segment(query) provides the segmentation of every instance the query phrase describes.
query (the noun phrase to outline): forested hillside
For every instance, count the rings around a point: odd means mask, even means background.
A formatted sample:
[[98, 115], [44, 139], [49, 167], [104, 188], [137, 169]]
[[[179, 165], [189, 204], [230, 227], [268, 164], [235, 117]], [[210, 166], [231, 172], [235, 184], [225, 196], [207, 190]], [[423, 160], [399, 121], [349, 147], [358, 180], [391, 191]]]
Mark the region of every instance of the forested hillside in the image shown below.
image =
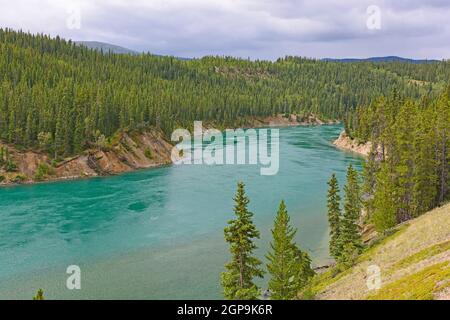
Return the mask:
[[387, 97], [378, 99], [368, 106], [359, 106], [349, 119], [347, 126], [347, 133], [362, 142], [372, 141], [372, 150], [369, 155], [364, 168], [364, 202], [367, 214], [379, 231], [387, 230], [397, 224], [418, 216], [427, 211], [447, 201], [450, 197], [450, 87], [441, 93], [439, 97], [432, 99], [425, 97], [418, 102], [403, 98], [395, 92]]
[[425, 94], [432, 98], [443, 86], [450, 73], [449, 62], [440, 62], [424, 64], [388, 63], [338, 63], [291, 57], [286, 57], [275, 62], [246, 60], [227, 57], [205, 57], [201, 59], [183, 60], [146, 54], [132, 56], [97, 52], [59, 38], [53, 39], [44, 35], [34, 35], [8, 30], [0, 30], [0, 137], [4, 142], [41, 150], [58, 157], [79, 153], [101, 137], [111, 138], [118, 130], [156, 126], [168, 134], [177, 126], [191, 126], [193, 120], [209, 121], [221, 125], [239, 125], [244, 117], [265, 116], [281, 113], [313, 114], [324, 119], [343, 119], [348, 112], [360, 105], [367, 105], [377, 97], [388, 94], [395, 87], [402, 96], [416, 99]]
[[[334, 174], [329, 181], [328, 200], [328, 215], [330, 227], [330, 253], [337, 263], [333, 268], [314, 279], [312, 292], [320, 298], [343, 299], [360, 299], [366, 297], [372, 299], [438, 299], [448, 297], [449, 254], [448, 245], [450, 230], [448, 226], [449, 216], [449, 204], [422, 217], [425, 212], [443, 205], [450, 200], [450, 86], [434, 98], [425, 96], [418, 100], [412, 100], [404, 97], [395, 90], [390, 95], [374, 100], [370, 105], [360, 106], [348, 113], [345, 122], [346, 135], [342, 135], [338, 140], [346, 142], [355, 151], [354, 145], [369, 148], [361, 179], [355, 171], [349, 168], [342, 202], [340, 197], [339, 184]], [[374, 266], [382, 273], [384, 285], [387, 278], [388, 284], [369, 295], [365, 283], [368, 275], [362, 271]], [[395, 236], [408, 225], [411, 219], [414, 226], [394, 240], [389, 236], [396, 232]]]

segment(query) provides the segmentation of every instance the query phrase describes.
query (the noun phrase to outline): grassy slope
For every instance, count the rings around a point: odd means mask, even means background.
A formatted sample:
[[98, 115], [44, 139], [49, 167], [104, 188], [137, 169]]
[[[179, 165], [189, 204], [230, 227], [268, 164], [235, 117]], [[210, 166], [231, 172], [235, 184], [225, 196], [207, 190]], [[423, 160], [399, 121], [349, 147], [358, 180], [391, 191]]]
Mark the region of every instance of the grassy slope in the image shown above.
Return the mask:
[[[316, 294], [316, 299], [450, 299], [450, 203], [428, 213], [399, 227], [397, 231], [369, 249], [360, 256], [355, 266], [341, 273], [330, 270], [318, 276], [315, 280], [313, 290]], [[381, 289], [369, 291], [366, 283], [368, 277], [367, 268], [371, 265], [378, 265], [381, 270]]]

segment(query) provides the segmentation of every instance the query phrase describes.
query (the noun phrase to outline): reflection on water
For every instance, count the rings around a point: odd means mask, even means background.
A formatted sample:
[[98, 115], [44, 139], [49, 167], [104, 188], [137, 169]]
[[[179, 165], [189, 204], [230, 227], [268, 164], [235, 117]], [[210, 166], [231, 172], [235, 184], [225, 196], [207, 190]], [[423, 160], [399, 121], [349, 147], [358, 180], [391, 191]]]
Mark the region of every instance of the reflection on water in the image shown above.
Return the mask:
[[[293, 222], [299, 229], [298, 240], [302, 247], [310, 252], [317, 264], [327, 260], [326, 182], [333, 171], [343, 183], [346, 166], [350, 163], [360, 167], [361, 158], [338, 151], [329, 142], [339, 134], [341, 127], [336, 126], [290, 128], [280, 129], [280, 166], [278, 174], [273, 176], [260, 176], [259, 166], [239, 165], [206, 166], [198, 165], [176, 166], [135, 172], [114, 177], [6, 188], [0, 190], [0, 298], [31, 298], [36, 288], [43, 287], [50, 297], [75, 298], [220, 298], [219, 275], [227, 258], [226, 246], [223, 240], [223, 228], [232, 215], [233, 197], [238, 180], [245, 181], [251, 202], [249, 207], [255, 214], [255, 222], [261, 231], [258, 254], [263, 256], [270, 240], [270, 227], [280, 199], [285, 200]], [[70, 263], [82, 266], [83, 282], [81, 291], [75, 292], [65, 289], [65, 269]]]

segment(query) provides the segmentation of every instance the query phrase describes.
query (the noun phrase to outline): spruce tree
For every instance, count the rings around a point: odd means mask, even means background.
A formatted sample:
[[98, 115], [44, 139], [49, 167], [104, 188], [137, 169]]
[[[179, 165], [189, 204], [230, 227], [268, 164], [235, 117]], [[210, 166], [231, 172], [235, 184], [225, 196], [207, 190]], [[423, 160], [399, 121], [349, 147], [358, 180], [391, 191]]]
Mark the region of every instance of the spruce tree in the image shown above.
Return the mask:
[[363, 166], [363, 185], [362, 192], [364, 196], [363, 206], [366, 211], [366, 217], [370, 218], [373, 214], [374, 208], [374, 198], [376, 187], [376, 182], [377, 172], [379, 171], [378, 152], [378, 147], [377, 143], [373, 142], [370, 151], [366, 160]]
[[40, 289], [36, 292], [38, 293], [33, 297], [33, 300], [45, 300], [44, 295], [44, 293], [42, 289]]
[[344, 211], [341, 223], [339, 242], [339, 245], [342, 246], [344, 253], [339, 257], [340, 261], [348, 260], [350, 253], [359, 253], [362, 247], [361, 237], [359, 231], [358, 221], [360, 216], [362, 204], [361, 203], [361, 197], [357, 171], [350, 165], [347, 172], [347, 182], [344, 188], [345, 195], [344, 200]]
[[269, 281], [269, 288], [272, 300], [290, 300], [296, 298], [298, 293], [307, 283], [313, 272], [310, 265], [311, 261], [308, 255], [300, 250], [297, 246], [294, 240], [297, 230], [290, 225], [290, 218], [283, 200], [279, 207], [272, 231], [273, 240], [270, 245], [271, 251], [265, 256], [269, 261], [267, 267], [271, 277]]
[[391, 155], [388, 154], [388, 161], [393, 164], [396, 190], [398, 203], [397, 218], [400, 223], [413, 218], [413, 212], [414, 172], [414, 151], [413, 147], [415, 138], [414, 132], [416, 131], [416, 126], [417, 108], [416, 104], [408, 102], [401, 106], [399, 113], [396, 118], [396, 122], [394, 126], [393, 125], [395, 146]]
[[434, 156], [435, 152], [434, 145], [437, 140], [435, 130], [432, 129], [435, 122], [434, 118], [431, 122], [428, 118], [429, 115], [423, 112], [416, 128], [413, 148], [414, 148], [413, 194], [412, 207], [414, 218], [424, 213], [434, 207], [436, 199], [438, 178], [436, 172], [437, 162]]
[[392, 173], [387, 163], [383, 162], [381, 165], [381, 169], [377, 175], [377, 188], [374, 197], [374, 212], [372, 218], [374, 224], [377, 231], [382, 232], [395, 226], [397, 222], [397, 204], [395, 186], [393, 182]]
[[342, 250], [341, 246], [339, 248], [340, 242], [339, 243], [340, 232], [341, 216], [340, 201], [341, 201], [339, 188], [338, 181], [335, 174], [332, 175], [328, 183], [329, 187], [328, 192], [327, 202], [328, 212], [328, 218], [330, 233], [329, 250], [332, 257], [337, 260]]
[[263, 271], [260, 267], [262, 263], [259, 259], [255, 257], [253, 252], [257, 248], [253, 239], [259, 239], [260, 235], [252, 220], [253, 214], [248, 209], [249, 200], [245, 193], [243, 182], [238, 183], [237, 192], [234, 198], [235, 204], [234, 211], [236, 218], [228, 222], [228, 227], [224, 229], [225, 239], [230, 244], [231, 261], [225, 265], [226, 271], [221, 274], [221, 281], [225, 298], [235, 300], [250, 300], [257, 299], [261, 291], [254, 282], [254, 277], [263, 277]]

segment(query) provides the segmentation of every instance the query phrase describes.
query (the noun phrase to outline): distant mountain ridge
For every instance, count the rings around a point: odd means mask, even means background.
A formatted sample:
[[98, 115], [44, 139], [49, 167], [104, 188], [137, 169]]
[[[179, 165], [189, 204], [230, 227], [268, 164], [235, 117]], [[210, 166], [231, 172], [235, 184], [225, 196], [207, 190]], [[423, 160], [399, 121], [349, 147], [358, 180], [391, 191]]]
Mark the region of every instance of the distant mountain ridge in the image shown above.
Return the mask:
[[[121, 54], [138, 55], [144, 53], [144, 52], [137, 51], [126, 48], [108, 43], [96, 41], [73, 41], [78, 45], [82, 45], [88, 48], [96, 50], [101, 51], [104, 53], [108, 53], [109, 52], [117, 54]], [[180, 57], [173, 57], [180, 60], [190, 60], [190, 58]], [[156, 54], [152, 54], [155, 56], [161, 56], [163, 55]]]
[[439, 60], [431, 59], [430, 60], [426, 59], [415, 59], [405, 58], [397, 56], [386, 56], [382, 57], [378, 57], [360, 58], [340, 58], [342, 59], [334, 58], [326, 58], [322, 59], [323, 61], [340, 62], [403, 62], [420, 64], [421, 63], [430, 63], [439, 62]]
[[[322, 61], [339, 62], [347, 63], [358, 62], [399, 62], [420, 64], [423, 63], [430, 63], [439, 62], [439, 60], [431, 59], [417, 59], [405, 58], [397, 56], [385, 56], [381, 57], [355, 58], [325, 58], [321, 59]], [[126, 54], [137, 55], [141, 53], [137, 51], [126, 48], [108, 43], [97, 41], [74, 41], [76, 44], [85, 46], [91, 49], [102, 51], [105, 53], [110, 52], [120, 54]], [[177, 59], [184, 60], [190, 60], [190, 58], [176, 57]]]
[[75, 41], [76, 44], [81, 45], [82, 45], [88, 48], [97, 50], [102, 51], [105, 53], [109, 52], [113, 53], [122, 54], [127, 54], [136, 55], [140, 53], [138, 52], [130, 49], [115, 45], [107, 43], [96, 41]]

